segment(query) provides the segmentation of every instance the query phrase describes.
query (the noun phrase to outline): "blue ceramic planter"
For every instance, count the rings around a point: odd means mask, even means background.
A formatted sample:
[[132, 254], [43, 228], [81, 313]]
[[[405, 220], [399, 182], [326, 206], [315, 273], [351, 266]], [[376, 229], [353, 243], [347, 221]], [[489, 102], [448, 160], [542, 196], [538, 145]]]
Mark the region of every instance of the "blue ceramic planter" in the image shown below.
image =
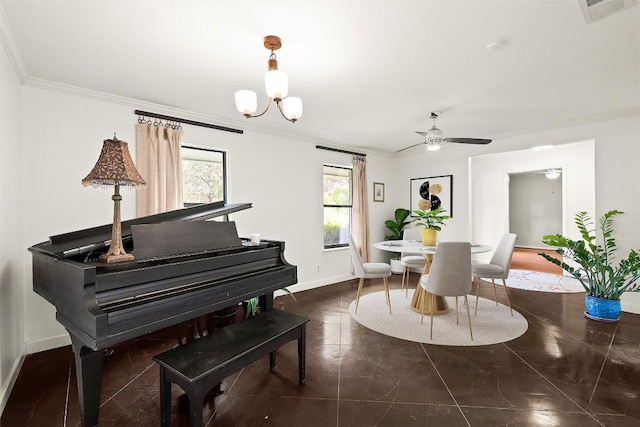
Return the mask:
[[586, 317], [595, 320], [615, 322], [619, 319], [621, 308], [620, 300], [613, 300], [598, 298], [587, 295], [585, 298], [585, 313]]

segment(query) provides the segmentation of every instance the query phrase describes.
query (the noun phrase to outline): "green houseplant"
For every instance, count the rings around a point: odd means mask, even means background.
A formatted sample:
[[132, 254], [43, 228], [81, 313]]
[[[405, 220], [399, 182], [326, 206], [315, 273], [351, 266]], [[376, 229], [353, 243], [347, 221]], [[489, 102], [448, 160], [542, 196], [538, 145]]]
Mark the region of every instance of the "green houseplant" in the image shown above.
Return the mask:
[[411, 222], [405, 220], [410, 215], [410, 211], [406, 209], [402, 208], [395, 209], [394, 220], [389, 220], [385, 221], [385, 226], [390, 230], [392, 234], [385, 236], [385, 240], [401, 240], [403, 237], [403, 228]]
[[446, 210], [441, 207], [433, 210], [420, 210], [422, 209], [414, 210], [413, 213], [418, 216], [412, 220], [415, 224], [425, 227], [422, 233], [423, 246], [435, 246], [437, 237], [437, 231], [440, 231], [444, 225], [444, 221], [451, 218], [450, 216], [446, 215]]
[[607, 320], [614, 321], [618, 319], [620, 311], [620, 298], [623, 292], [640, 292], [640, 286], [637, 282], [640, 277], [640, 257], [637, 251], [632, 249], [626, 259], [616, 262], [614, 256], [617, 248], [613, 233], [613, 218], [624, 212], [617, 210], [612, 210], [604, 214], [599, 220], [598, 228], [603, 244], [597, 244], [597, 233], [594, 223], [587, 212], [580, 212], [575, 215], [574, 221], [583, 239], [573, 240], [560, 235], [544, 235], [542, 239], [543, 243], [557, 248], [556, 252], [577, 264], [577, 266], [570, 265], [547, 254], [538, 254], [547, 260], [559, 266], [580, 281], [586, 292], [585, 305], [587, 317], [598, 320]]

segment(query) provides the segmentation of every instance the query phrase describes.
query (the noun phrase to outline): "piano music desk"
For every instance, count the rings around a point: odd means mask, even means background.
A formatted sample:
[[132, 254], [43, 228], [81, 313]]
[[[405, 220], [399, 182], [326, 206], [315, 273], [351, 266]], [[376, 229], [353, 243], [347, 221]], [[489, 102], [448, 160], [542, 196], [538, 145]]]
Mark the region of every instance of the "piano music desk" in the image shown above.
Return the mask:
[[174, 383], [180, 386], [188, 395], [192, 426], [202, 426], [203, 401], [206, 394], [226, 377], [266, 355], [270, 354], [270, 368], [273, 373], [276, 367], [275, 350], [290, 341], [298, 339], [299, 384], [304, 385], [305, 375], [306, 324], [310, 319], [298, 315], [275, 309], [271, 309], [247, 320], [227, 326], [210, 335], [157, 355], [153, 359], [160, 365], [161, 426], [171, 425], [171, 384]]

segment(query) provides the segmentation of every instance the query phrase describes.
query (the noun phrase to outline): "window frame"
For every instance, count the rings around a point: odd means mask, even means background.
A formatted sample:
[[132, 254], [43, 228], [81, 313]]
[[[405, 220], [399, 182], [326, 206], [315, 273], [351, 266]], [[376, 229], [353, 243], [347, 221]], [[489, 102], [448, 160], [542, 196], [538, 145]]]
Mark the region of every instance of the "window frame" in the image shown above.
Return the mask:
[[[222, 187], [223, 197], [221, 201], [226, 205], [228, 198], [228, 187], [227, 164], [227, 152], [219, 149], [212, 148], [195, 146], [187, 144], [182, 144], [180, 148], [210, 152], [222, 155], [222, 175], [223, 183]], [[183, 195], [183, 206], [186, 207], [196, 206], [204, 203], [191, 203], [185, 201]], [[181, 161], [185, 160], [181, 155], [180, 159]], [[184, 190], [184, 182], [183, 184], [183, 192]]]
[[349, 232], [351, 235], [353, 224], [353, 167], [348, 166], [324, 163], [323, 166], [323, 182], [324, 184], [325, 168], [334, 168], [348, 170], [349, 172], [349, 198], [351, 203], [346, 205], [344, 204], [324, 204], [324, 189], [323, 192], [323, 249], [325, 250], [349, 247], [349, 242], [332, 245], [328, 245], [324, 244], [324, 227], [325, 223], [324, 212], [325, 208], [349, 208]]

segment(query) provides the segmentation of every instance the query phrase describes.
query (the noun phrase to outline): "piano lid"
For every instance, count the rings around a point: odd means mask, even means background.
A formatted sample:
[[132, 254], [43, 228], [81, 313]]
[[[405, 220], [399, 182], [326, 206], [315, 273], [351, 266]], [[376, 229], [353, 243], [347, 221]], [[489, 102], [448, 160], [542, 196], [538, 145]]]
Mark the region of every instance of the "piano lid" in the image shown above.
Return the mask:
[[[44, 242], [31, 248], [54, 256], [58, 258], [67, 258], [109, 246], [111, 237], [112, 224], [105, 225], [58, 235], [50, 237], [49, 242]], [[228, 204], [221, 202], [203, 204], [121, 222], [123, 243], [131, 239], [131, 225], [144, 224], [156, 224], [164, 222], [185, 221], [201, 221], [226, 215], [253, 207], [250, 203]]]

